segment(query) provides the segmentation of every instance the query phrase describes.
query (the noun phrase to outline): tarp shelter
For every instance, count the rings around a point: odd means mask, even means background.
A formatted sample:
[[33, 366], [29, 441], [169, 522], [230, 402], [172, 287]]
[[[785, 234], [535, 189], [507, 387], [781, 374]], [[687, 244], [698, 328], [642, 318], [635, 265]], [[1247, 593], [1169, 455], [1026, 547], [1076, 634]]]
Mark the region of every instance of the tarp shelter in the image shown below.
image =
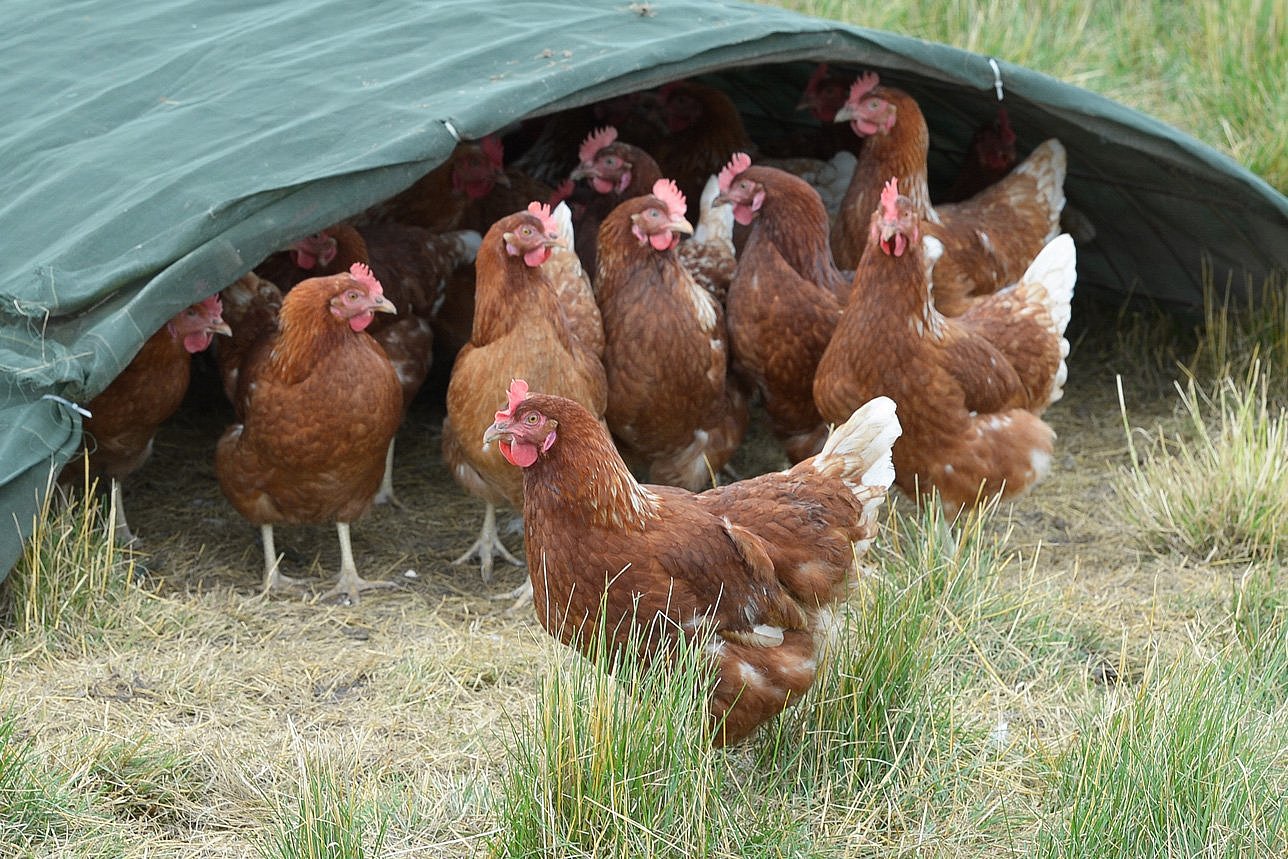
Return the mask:
[[[5, 117], [0, 133], [0, 529], [0, 579], [15, 562], [50, 471], [70, 458], [81, 436], [81, 418], [69, 404], [87, 402], [116, 376], [150, 333], [180, 309], [229, 283], [287, 241], [353, 214], [405, 187], [446, 158], [459, 138], [478, 138], [517, 120], [701, 74], [714, 75], [759, 122], [801, 122], [795, 101], [817, 60], [873, 69], [923, 100], [939, 159], [961, 153], [973, 127], [993, 110], [995, 75], [988, 58], [920, 40], [742, 3], [683, 0], [494, 3], [489, 0], [409, 0], [360, 4], [338, 0], [159, 0], [149, 3], [9, 1], [0, 71]], [[1223, 155], [1153, 118], [998, 58], [1006, 101], [1023, 152], [1047, 136], [1058, 136], [1070, 151], [1067, 196], [1098, 227], [1096, 242], [1079, 253], [1081, 282], [1182, 304], [1199, 302], [1201, 258], [1208, 257], [1218, 280], [1288, 269], [1288, 203], [1280, 193]]]

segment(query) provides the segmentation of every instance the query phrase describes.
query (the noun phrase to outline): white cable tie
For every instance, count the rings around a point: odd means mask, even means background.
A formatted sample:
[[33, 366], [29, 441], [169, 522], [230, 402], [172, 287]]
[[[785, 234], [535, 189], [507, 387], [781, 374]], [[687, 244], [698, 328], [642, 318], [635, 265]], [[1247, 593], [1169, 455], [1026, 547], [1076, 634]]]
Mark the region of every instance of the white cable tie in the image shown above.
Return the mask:
[[461, 142], [460, 134], [450, 120], [444, 119], [443, 124], [457, 143]]
[[1004, 95], [1002, 78], [999, 66], [995, 58], [989, 57], [988, 62], [994, 74], [994, 86], [998, 102], [1003, 101]]
[[50, 400], [62, 405], [80, 414], [85, 418], [92, 418], [91, 412], [79, 405], [71, 401], [59, 396], [51, 394], [44, 394], [41, 399], [46, 400]]

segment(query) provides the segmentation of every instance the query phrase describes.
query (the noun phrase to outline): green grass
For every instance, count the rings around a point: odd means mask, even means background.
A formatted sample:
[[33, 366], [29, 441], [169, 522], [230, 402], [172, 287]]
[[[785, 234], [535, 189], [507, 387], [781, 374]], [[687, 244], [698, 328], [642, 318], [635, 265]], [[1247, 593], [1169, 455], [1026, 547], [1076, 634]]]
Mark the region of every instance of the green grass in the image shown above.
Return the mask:
[[634, 626], [629, 644], [611, 651], [600, 642], [595, 659], [556, 658], [539, 685], [534, 712], [515, 719], [497, 811], [502, 831], [492, 846], [496, 855], [557, 857], [718, 856], [736, 824], [724, 804], [730, 786], [722, 753], [711, 748], [706, 702], [714, 680], [699, 645], [680, 645], [667, 665], [645, 665], [636, 654], [639, 629]]
[[1064, 859], [1113, 856], [1152, 857], [1215, 857], [1278, 856], [1288, 850], [1288, 787], [1282, 754], [1288, 735], [1282, 715], [1259, 711], [1247, 676], [1221, 659], [1194, 657], [1169, 666], [1156, 665], [1151, 677], [1135, 689], [1107, 702], [1103, 711], [1087, 718], [1077, 739], [1062, 756], [1051, 818], [1042, 835], [1037, 856]]
[[870, 3], [853, 0], [785, 0], [771, 4], [868, 27], [893, 31], [1005, 59], [1100, 93], [1168, 122], [1236, 159], [1281, 191], [1288, 190], [1288, 92], [1275, 73], [1288, 67], [1288, 9], [1276, 0], [1188, 0], [1176, 3], [1159, 0], [1094, 0], [1088, 4], [1049, 0], [1024, 5], [1010, 0], [909, 0], [897, 3]]
[[1127, 426], [1132, 463], [1118, 479], [1119, 509], [1147, 543], [1160, 550], [1180, 552], [1199, 561], [1241, 562], [1253, 559], [1273, 559], [1288, 556], [1288, 493], [1283, 492], [1288, 478], [1288, 422], [1284, 408], [1270, 403], [1265, 377], [1255, 361], [1245, 380], [1222, 379], [1210, 394], [1192, 380], [1178, 388], [1185, 421], [1183, 431], [1171, 433], [1160, 427], [1139, 444], [1131, 427]]
[[277, 805], [277, 817], [270, 827], [270, 832], [258, 846], [262, 859], [375, 859], [382, 856], [383, 844], [387, 835], [387, 817], [381, 809], [360, 799], [351, 780], [324, 762], [313, 758], [303, 758], [300, 763], [299, 781], [293, 801]]
[[30, 644], [90, 652], [105, 632], [135, 623], [146, 595], [134, 584], [135, 566], [131, 553], [115, 545], [109, 532], [110, 514], [106, 516], [92, 486], [62, 502], [57, 491], [49, 492], [35, 519], [34, 528], [28, 547], [3, 585], [1, 604], [7, 628]]

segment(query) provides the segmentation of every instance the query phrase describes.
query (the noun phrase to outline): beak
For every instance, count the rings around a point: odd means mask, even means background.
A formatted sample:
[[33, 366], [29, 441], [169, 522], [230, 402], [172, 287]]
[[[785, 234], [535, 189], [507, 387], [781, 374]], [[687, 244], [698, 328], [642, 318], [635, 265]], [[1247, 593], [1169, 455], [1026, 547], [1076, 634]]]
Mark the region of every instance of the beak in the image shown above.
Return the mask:
[[835, 115], [834, 122], [838, 123], [851, 121], [857, 118], [856, 114], [848, 103], [840, 108]]
[[692, 235], [694, 232], [694, 228], [687, 219], [681, 217], [672, 221], [669, 226], [672, 231], [681, 233], [687, 235]]
[[220, 334], [226, 336], [232, 336], [232, 331], [229, 325], [221, 319], [213, 322], [207, 327], [207, 331], [212, 334]]
[[723, 193], [719, 193], [712, 201], [711, 206], [715, 206], [731, 204], [734, 202], [730, 197]]
[[511, 181], [507, 174], [502, 170], [497, 170], [494, 175], [494, 179], [495, 183], [508, 188], [512, 185]]
[[566, 248], [567, 246], [561, 238], [548, 236], [543, 241], [543, 247], [550, 248]]
[[396, 314], [397, 312], [396, 308], [392, 302], [382, 296], [379, 302], [372, 305], [371, 310], [374, 312], [382, 312]]
[[508, 421], [497, 421], [490, 426], [484, 433], [483, 438], [484, 445], [488, 445], [498, 440], [507, 439], [510, 435]]
[[570, 173], [570, 178], [575, 181], [593, 176], [593, 166], [584, 164], [580, 164]]
[[813, 99], [808, 96], [802, 96], [795, 108], [796, 111], [801, 111], [808, 110], [813, 108]]

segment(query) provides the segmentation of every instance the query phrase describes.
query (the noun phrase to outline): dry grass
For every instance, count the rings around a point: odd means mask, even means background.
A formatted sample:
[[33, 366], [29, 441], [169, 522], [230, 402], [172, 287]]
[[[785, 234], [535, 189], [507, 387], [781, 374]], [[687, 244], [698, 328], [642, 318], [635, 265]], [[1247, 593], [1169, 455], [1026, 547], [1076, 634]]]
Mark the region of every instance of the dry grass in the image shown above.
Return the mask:
[[[90, 802], [70, 829], [64, 855], [93, 855], [103, 829], [123, 835], [121, 856], [250, 857], [301, 795], [301, 759], [325, 761], [324, 773], [346, 785], [355, 803], [381, 807], [388, 827], [384, 856], [479, 856], [500, 826], [493, 812], [511, 720], [530, 712], [550, 653], [530, 613], [508, 614], [490, 595], [520, 582], [520, 570], [502, 570], [499, 581], [484, 587], [474, 569], [452, 567], [448, 561], [473, 539], [481, 509], [457, 489], [438, 459], [438, 410], [429, 397], [400, 435], [398, 486], [407, 509], [380, 509], [354, 527], [356, 560], [367, 575], [400, 579], [404, 589], [345, 608], [257, 596], [261, 565], [257, 535], [220, 497], [210, 466], [213, 444], [225, 422], [208, 381], [197, 382], [188, 407], [161, 433], [154, 458], [126, 489], [132, 525], [145, 542], [138, 560], [156, 594], [133, 622], [98, 631], [90, 647], [30, 647], [30, 636], [10, 635], [0, 646], [0, 711], [9, 711], [34, 756], [60, 773]], [[946, 821], [995, 835], [1016, 819], [1037, 819], [1034, 764], [1076, 734], [1078, 713], [1114, 684], [1136, 680], [1159, 654], [1186, 652], [1203, 631], [1228, 625], [1236, 577], [1181, 557], [1148, 553], [1105, 511], [1113, 493], [1112, 474], [1129, 462], [1114, 382], [1123, 373], [1133, 422], [1176, 427], [1178, 421], [1165, 358], [1143, 367], [1133, 336], [1150, 325], [1116, 326], [1129, 336], [1106, 335], [1092, 308], [1082, 308], [1087, 334], [1075, 346], [1066, 398], [1048, 414], [1060, 437], [1056, 468], [1046, 484], [997, 516], [1014, 558], [988, 587], [1011, 593], [1021, 613], [1056, 631], [1059, 647], [1016, 645], [1014, 635], [972, 637], [1000, 647], [982, 663], [966, 652], [947, 674], [974, 663], [990, 666], [981, 679], [941, 687], [948, 718], [930, 734], [958, 743], [963, 729], [977, 741], [1003, 716], [1020, 746], [1006, 759], [918, 756], [901, 778], [900, 804], [874, 820], [869, 806], [853, 805], [837, 819], [866, 832], [869, 846], [915, 842], [920, 815], [944, 811]], [[290, 572], [333, 577], [339, 556], [332, 528], [279, 529]], [[781, 457], [758, 428], [736, 466], [747, 474], [779, 465]], [[1016, 818], [987, 811], [1000, 784], [1034, 807]], [[944, 769], [973, 774], [946, 794]], [[992, 848], [958, 839], [953, 848], [982, 856]], [[782, 821], [777, 837], [790, 838], [791, 827]]]

